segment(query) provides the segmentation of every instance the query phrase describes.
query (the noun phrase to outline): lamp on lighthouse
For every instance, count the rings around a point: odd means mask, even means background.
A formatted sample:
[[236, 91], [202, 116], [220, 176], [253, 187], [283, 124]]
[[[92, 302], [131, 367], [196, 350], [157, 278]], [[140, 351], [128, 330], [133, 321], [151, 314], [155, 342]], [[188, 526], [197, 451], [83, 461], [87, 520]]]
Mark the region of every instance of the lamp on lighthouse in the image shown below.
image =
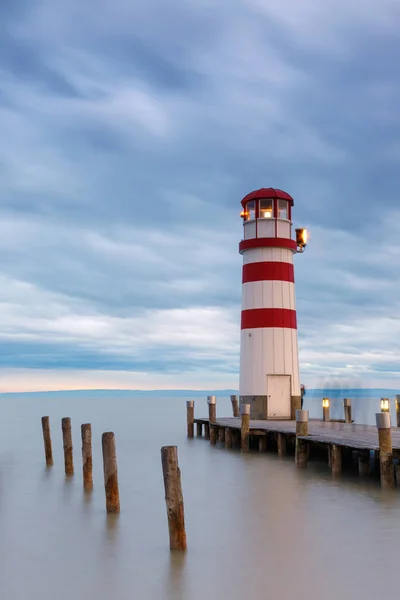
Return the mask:
[[304, 252], [305, 248], [307, 244], [308, 237], [308, 233], [307, 229], [302, 228], [298, 228], [297, 230], [296, 228], [296, 241], [298, 249], [297, 251], [301, 253]]

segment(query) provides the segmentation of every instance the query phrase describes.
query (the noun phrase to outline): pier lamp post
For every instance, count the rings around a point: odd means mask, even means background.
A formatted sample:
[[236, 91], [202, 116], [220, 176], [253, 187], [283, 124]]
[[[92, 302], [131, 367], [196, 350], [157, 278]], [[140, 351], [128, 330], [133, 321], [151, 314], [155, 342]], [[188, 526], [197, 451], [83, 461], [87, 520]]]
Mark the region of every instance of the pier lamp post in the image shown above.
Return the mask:
[[323, 421], [326, 422], [330, 421], [330, 402], [329, 398], [323, 398], [322, 402], [323, 410]]
[[381, 398], [380, 404], [381, 410], [381, 412], [390, 412], [390, 402], [388, 398]]

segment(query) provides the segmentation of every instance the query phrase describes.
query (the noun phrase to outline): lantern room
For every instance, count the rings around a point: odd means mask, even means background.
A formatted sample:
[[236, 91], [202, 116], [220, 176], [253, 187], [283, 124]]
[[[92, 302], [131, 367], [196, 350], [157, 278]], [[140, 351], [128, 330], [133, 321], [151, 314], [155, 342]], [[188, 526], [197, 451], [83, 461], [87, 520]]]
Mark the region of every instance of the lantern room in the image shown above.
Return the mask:
[[244, 240], [259, 238], [291, 238], [291, 213], [294, 202], [293, 198], [288, 194], [282, 190], [271, 188], [261, 188], [245, 196], [241, 202], [243, 209], [241, 215], [243, 219], [244, 231]]

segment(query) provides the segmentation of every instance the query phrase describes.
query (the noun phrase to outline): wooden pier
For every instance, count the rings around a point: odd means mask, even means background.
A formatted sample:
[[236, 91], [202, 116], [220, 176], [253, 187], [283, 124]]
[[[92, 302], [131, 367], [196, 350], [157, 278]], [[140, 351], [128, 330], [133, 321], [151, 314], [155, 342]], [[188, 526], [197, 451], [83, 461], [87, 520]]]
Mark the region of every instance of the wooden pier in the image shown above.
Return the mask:
[[[222, 444], [227, 448], [240, 448], [245, 452], [253, 450], [264, 452], [268, 451], [277, 452], [279, 456], [295, 455], [296, 440], [301, 440], [306, 448], [307, 459], [325, 459], [332, 470], [332, 475], [338, 475], [346, 468], [357, 469], [360, 476], [372, 474], [381, 475], [382, 487], [394, 487], [396, 478], [400, 486], [400, 427], [390, 427], [390, 416], [385, 430], [389, 445], [385, 451], [385, 464], [389, 464], [389, 471], [396, 472], [396, 476], [387, 486], [387, 477], [383, 473], [382, 459], [383, 455], [383, 447], [380, 443], [382, 433], [377, 427], [345, 422], [345, 420], [328, 421], [313, 419], [308, 420], [307, 412], [307, 435], [296, 435], [296, 420], [250, 420], [245, 422], [243, 417], [205, 418], [194, 418], [197, 436], [204, 436], [213, 445]], [[308, 411], [297, 411], [302, 414]]]

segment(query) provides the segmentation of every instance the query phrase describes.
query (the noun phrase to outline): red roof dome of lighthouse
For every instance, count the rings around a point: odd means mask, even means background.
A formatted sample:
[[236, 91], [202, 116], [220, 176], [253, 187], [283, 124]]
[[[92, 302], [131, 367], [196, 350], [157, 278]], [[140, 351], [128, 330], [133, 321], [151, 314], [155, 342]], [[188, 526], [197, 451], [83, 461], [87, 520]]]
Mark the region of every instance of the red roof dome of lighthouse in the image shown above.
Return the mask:
[[242, 199], [241, 203], [244, 208], [246, 202], [252, 200], [257, 199], [276, 198], [281, 199], [288, 200], [293, 207], [294, 201], [292, 197], [288, 194], [282, 190], [278, 189], [270, 188], [262, 188], [252, 192], [248, 194]]

